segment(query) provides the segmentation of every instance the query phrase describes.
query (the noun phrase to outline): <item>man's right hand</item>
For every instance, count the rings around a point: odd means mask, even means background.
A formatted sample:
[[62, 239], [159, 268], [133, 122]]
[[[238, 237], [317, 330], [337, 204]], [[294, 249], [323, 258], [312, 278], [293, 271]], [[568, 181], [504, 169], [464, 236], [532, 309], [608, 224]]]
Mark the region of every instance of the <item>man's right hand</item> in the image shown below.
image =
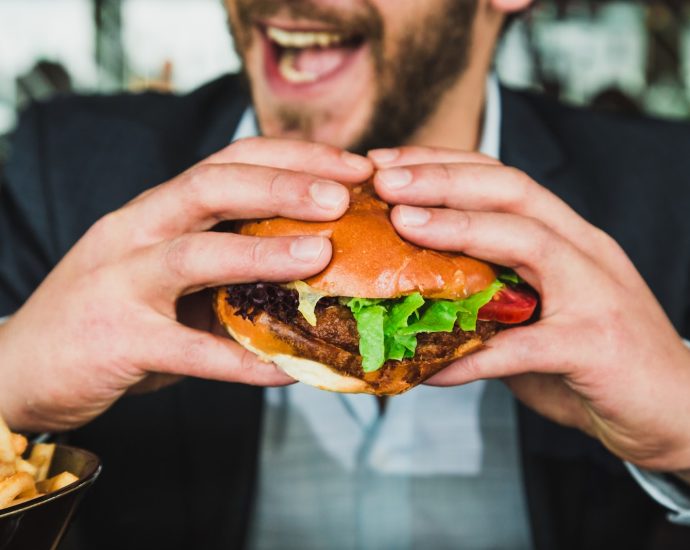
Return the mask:
[[[173, 179], [150, 190], [95, 223], [49, 275], [19, 311], [0, 330], [0, 411], [15, 430], [52, 431], [74, 428], [95, 418], [132, 387], [157, 387], [182, 375], [261, 385], [282, 385], [293, 380], [228, 339], [211, 334], [212, 318], [210, 299], [204, 289], [225, 284], [261, 281], [287, 281], [305, 278], [322, 270], [331, 258], [331, 245], [326, 237], [257, 238], [207, 230], [224, 220], [281, 216], [318, 221], [334, 220], [343, 214], [350, 200], [345, 184], [359, 183], [371, 176], [372, 166], [367, 159], [324, 145], [294, 141], [253, 138], [237, 142]], [[98, 182], [94, 182], [94, 193], [98, 193]]]

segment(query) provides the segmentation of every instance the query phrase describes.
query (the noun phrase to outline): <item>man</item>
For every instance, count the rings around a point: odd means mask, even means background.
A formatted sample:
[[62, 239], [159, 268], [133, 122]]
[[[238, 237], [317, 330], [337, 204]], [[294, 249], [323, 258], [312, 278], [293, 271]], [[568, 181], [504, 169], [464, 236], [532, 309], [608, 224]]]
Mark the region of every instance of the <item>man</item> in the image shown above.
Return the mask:
[[[19, 128], [3, 196], [0, 315], [12, 316], [0, 330], [0, 409], [14, 429], [70, 431], [67, 441], [93, 449], [105, 459], [105, 472], [82, 509], [70, 543], [99, 548], [356, 547], [587, 548], [668, 546], [686, 535], [624, 470], [624, 460], [644, 487], [686, 519], [685, 483], [690, 479], [690, 356], [678, 331], [688, 337], [689, 189], [685, 182], [688, 130], [682, 125], [610, 120], [497, 88], [489, 76], [493, 48], [507, 15], [527, 7], [529, 0], [290, 2], [227, 0], [228, 13], [251, 87], [251, 102], [263, 134], [277, 139], [254, 138], [227, 145], [231, 138], [254, 133], [249, 100], [236, 78], [224, 78], [187, 97], [86, 98], [33, 107]], [[347, 208], [347, 187], [373, 175], [378, 193], [394, 205], [392, 220], [403, 237], [426, 246], [463, 252], [516, 269], [542, 296], [540, 321], [500, 334], [486, 349], [447, 368], [431, 382], [454, 388], [434, 390], [433, 408], [447, 395], [462, 397], [439, 410], [428, 408], [392, 417], [397, 400], [371, 422], [349, 429], [331, 406], [339, 396], [327, 395], [317, 416], [341, 432], [320, 433], [323, 424], [298, 425], [315, 419], [293, 399], [301, 389], [272, 390], [265, 408], [259, 388], [190, 380], [169, 386], [181, 375], [275, 387], [291, 380], [226, 339], [212, 335], [207, 287], [245, 281], [298, 279], [320, 271], [330, 259], [330, 242], [321, 238], [259, 240], [208, 230], [220, 221], [280, 215], [312, 220], [335, 219]], [[435, 440], [411, 438], [414, 453], [395, 444], [400, 434], [385, 425], [391, 418], [409, 418], [429, 425], [414, 432], [427, 437], [480, 415], [489, 469], [446, 464], [423, 452]], [[406, 464], [389, 476], [385, 466], [334, 467], [327, 458], [371, 456], [367, 441], [413, 461], [418, 449], [424, 465]], [[527, 407], [515, 413], [496, 385], [486, 384], [482, 412], [470, 407], [459, 417], [457, 408], [473, 398], [460, 384], [499, 377]], [[362, 418], [359, 401], [342, 401], [351, 422]], [[351, 507], [341, 501], [351, 484], [361, 490]], [[465, 519], [475, 503], [483, 513]], [[353, 434], [364, 442], [347, 444]]]

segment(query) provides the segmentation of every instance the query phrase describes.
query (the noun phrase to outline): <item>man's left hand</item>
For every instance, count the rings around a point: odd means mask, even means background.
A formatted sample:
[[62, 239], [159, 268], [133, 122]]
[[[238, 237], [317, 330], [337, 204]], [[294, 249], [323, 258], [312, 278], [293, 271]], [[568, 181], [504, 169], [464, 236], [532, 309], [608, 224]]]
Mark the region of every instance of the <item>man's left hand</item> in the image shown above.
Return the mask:
[[480, 379], [501, 378], [524, 403], [555, 422], [578, 428], [600, 439], [616, 456], [647, 469], [681, 472], [690, 470], [690, 353], [632, 262], [610, 236], [585, 221], [564, 202], [523, 173], [481, 154], [415, 147], [373, 151], [369, 154], [379, 169], [374, 179], [377, 192], [387, 202], [398, 205], [391, 211], [392, 222], [403, 237], [424, 247], [460, 252], [514, 269], [541, 297], [541, 316], [534, 324], [505, 330], [491, 339], [485, 349], [455, 362], [428, 382], [437, 385], [460, 385]]

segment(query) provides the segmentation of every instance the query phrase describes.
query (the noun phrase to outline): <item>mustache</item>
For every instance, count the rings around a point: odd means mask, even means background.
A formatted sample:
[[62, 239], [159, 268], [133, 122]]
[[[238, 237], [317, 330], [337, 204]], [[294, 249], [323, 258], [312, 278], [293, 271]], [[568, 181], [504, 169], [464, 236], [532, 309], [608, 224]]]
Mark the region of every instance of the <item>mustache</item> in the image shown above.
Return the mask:
[[295, 20], [302, 19], [316, 21], [330, 25], [336, 30], [344, 34], [362, 37], [372, 40], [380, 40], [383, 35], [383, 23], [381, 15], [377, 10], [368, 0], [362, 3], [360, 8], [353, 10], [342, 10], [329, 6], [325, 6], [312, 0], [292, 0], [288, 1], [280, 0], [237, 0], [237, 19], [245, 30], [260, 21], [279, 14]]

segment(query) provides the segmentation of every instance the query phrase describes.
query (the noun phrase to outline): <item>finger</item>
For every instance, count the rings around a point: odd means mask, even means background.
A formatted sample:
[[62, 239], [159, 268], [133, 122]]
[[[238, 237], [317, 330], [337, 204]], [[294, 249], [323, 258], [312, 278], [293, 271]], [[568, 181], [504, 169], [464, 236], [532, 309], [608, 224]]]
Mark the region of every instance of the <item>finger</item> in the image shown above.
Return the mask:
[[479, 212], [462, 212], [457, 210], [420, 208], [403, 205], [393, 208], [391, 219], [398, 232], [405, 238], [424, 247], [459, 252], [514, 269], [539, 292], [545, 309], [547, 298], [553, 302], [547, 305], [554, 306], [558, 300], [572, 299], [586, 280], [588, 292], [593, 292], [592, 288], [608, 288], [599, 278], [600, 272], [589, 258], [538, 220], [510, 214]]
[[434, 148], [414, 146], [403, 146], [399, 148], [377, 149], [368, 152], [368, 156], [373, 162], [376, 168], [387, 168], [395, 166], [404, 166], [436, 163], [440, 164], [447, 163], [470, 163], [494, 165], [502, 165], [497, 159], [488, 156], [474, 151], [461, 151], [444, 148]]
[[553, 361], [554, 353], [561, 353], [553, 346], [554, 337], [559, 337], [549, 327], [537, 329], [534, 326], [511, 328], [490, 339], [484, 349], [460, 359], [425, 382], [433, 386], [452, 386], [465, 384], [482, 379], [502, 379], [519, 400], [537, 412], [559, 423], [585, 430], [589, 429], [589, 416], [581, 400], [574, 391], [565, 384], [562, 376], [570, 371], [565, 361]]
[[332, 179], [345, 183], [359, 183], [369, 178], [373, 171], [373, 163], [365, 157], [328, 145], [296, 140], [260, 137], [240, 139], [207, 159], [201, 164], [230, 164], [237, 163], [259, 165], [307, 173], [323, 178]]
[[266, 362], [228, 338], [215, 336], [208, 333], [187, 328], [175, 324], [159, 333], [153, 344], [146, 344], [145, 356], [150, 365], [151, 371], [170, 375], [187, 376], [223, 381], [265, 386], [276, 386], [294, 383], [294, 379], [288, 376], [272, 363]]
[[162, 186], [110, 216], [113, 227], [108, 228], [109, 232], [120, 237], [124, 231], [135, 232], [138, 244], [148, 244], [180, 235], [188, 232], [208, 229], [222, 220], [263, 218], [281, 216], [312, 221], [322, 221], [336, 219], [344, 213], [349, 203], [349, 193], [346, 187], [333, 181], [320, 179], [311, 175], [279, 169], [243, 164], [207, 164], [194, 167], [171, 182]]
[[377, 191], [385, 201], [395, 204], [406, 204], [424, 206], [441, 206], [461, 210], [511, 213], [538, 219], [567, 239], [579, 241], [592, 229], [591, 225], [576, 214], [565, 202], [518, 170], [503, 166], [493, 166], [484, 164], [455, 163], [451, 164], [428, 164], [377, 171], [374, 180]]
[[171, 241], [163, 242], [138, 253], [122, 267], [138, 281], [137, 289], [146, 296], [157, 295], [167, 311], [172, 301], [183, 295], [194, 292], [206, 287], [261, 281], [272, 282], [284, 282], [303, 279], [315, 274], [324, 269], [330, 260], [332, 251], [330, 241], [326, 238], [317, 236], [264, 238], [244, 236], [228, 233], [206, 232], [184, 235]]
[[[562, 353], [554, 342], [560, 339], [560, 334], [543, 321], [541, 324], [521, 327], [512, 327], [500, 332], [488, 340], [483, 348], [456, 361], [428, 380], [428, 384], [443, 386], [461, 385], [482, 379], [495, 379], [513, 377], [529, 373], [565, 375], [571, 372], [568, 360], [563, 360]], [[560, 357], [561, 361], [553, 361], [553, 357]]]
[[445, 206], [453, 209], [492, 212], [504, 212], [537, 219], [585, 253], [606, 267], [610, 274], [620, 280], [630, 281], [634, 270], [627, 257], [616, 243], [606, 234], [586, 221], [557, 196], [535, 182], [524, 173], [513, 168], [497, 165], [466, 163], [430, 164], [383, 170], [376, 173], [374, 181], [378, 194], [389, 203], [425, 206]]

